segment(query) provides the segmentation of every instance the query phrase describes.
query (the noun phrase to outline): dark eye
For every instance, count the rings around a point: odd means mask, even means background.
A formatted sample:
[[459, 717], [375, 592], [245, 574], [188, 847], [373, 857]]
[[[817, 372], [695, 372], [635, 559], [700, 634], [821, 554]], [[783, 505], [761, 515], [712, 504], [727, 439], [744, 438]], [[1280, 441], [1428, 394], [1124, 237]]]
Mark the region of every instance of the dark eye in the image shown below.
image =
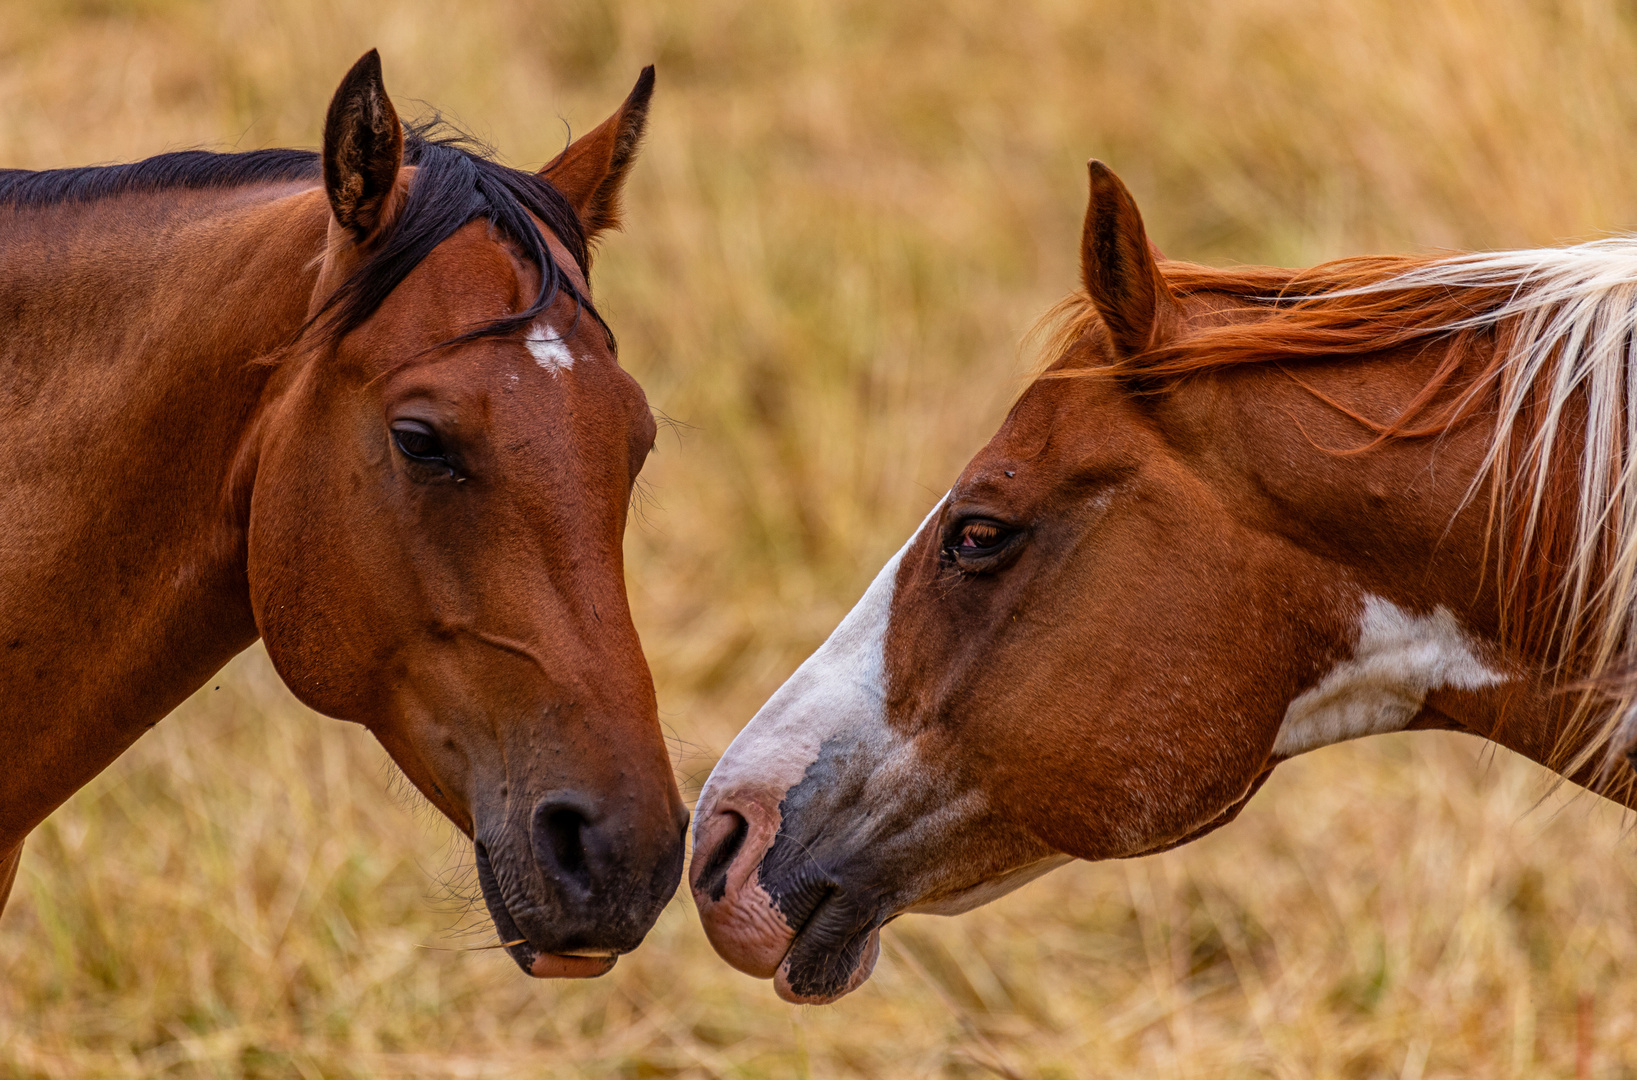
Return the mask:
[[410, 420], [401, 420], [393, 423], [391, 429], [394, 444], [405, 457], [417, 462], [448, 467], [449, 463], [443, 443], [435, 431], [427, 423]]
[[996, 557], [1012, 548], [1020, 530], [989, 519], [975, 518], [959, 521], [951, 532], [945, 545], [945, 554], [962, 568], [974, 570], [993, 568]]

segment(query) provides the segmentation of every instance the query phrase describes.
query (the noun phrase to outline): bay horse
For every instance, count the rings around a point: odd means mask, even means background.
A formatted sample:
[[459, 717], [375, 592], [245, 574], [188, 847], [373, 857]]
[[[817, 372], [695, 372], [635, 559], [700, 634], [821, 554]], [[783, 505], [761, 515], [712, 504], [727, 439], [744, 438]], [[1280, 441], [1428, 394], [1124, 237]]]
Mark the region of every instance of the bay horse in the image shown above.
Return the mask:
[[622, 370], [588, 285], [592, 241], [619, 222], [620, 192], [642, 134], [654, 81], [649, 67], [619, 110], [537, 173], [510, 169], [440, 127], [401, 124], [371, 50], [344, 77], [326, 113], [322, 151], [179, 152], [114, 167], [0, 173], [0, 790], [0, 877], [10, 887], [27, 833], [258, 635], [286, 685], [314, 710], [367, 726], [418, 790], [473, 841], [482, 894], [509, 954], [533, 976], [597, 976], [639, 943], [680, 880], [686, 817], [658, 723], [653, 684], [628, 610], [621, 544], [633, 484], [656, 436], [640, 386]]
[[1227, 825], [1284, 759], [1348, 739], [1407, 729], [1453, 729], [1488, 738], [1629, 806], [1636, 805], [1615, 726], [1631, 712], [1637, 564], [1637, 238], [1564, 248], [1449, 257], [1356, 257], [1306, 270], [1216, 269], [1163, 259], [1149, 242], [1134, 199], [1109, 168], [1094, 161], [1081, 245], [1082, 290], [1062, 304], [1050, 364], [831, 636], [765, 704], [717, 763], [697, 803], [690, 883], [708, 936], [721, 956], [796, 1002], [831, 1002], [869, 977], [883, 923], [905, 912], [960, 913], [1072, 859], [1126, 858], [1166, 850]]

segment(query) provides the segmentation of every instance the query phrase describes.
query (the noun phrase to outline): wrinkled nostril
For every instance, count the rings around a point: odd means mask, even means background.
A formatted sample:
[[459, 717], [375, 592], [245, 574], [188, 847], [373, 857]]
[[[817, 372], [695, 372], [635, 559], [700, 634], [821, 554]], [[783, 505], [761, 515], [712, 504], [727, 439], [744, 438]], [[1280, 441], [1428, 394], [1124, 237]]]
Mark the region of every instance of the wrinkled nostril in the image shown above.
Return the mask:
[[585, 835], [590, 825], [585, 815], [572, 806], [546, 803], [536, 809], [534, 824], [534, 843], [536, 858], [549, 875], [576, 883], [581, 889], [589, 890], [591, 874], [587, 856]]
[[733, 811], [722, 811], [736, 819], [732, 832], [710, 853], [698, 879], [696, 889], [706, 895], [713, 901], [720, 901], [725, 894], [728, 872], [743, 846], [748, 834], [748, 821], [744, 816]]

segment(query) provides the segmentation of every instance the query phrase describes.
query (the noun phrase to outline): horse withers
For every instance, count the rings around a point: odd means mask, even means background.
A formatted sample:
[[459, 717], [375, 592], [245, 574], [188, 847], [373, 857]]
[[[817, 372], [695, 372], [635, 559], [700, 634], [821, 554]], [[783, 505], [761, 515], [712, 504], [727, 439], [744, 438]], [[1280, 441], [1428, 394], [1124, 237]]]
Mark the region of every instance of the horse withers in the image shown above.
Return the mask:
[[258, 635], [286, 684], [313, 709], [368, 726], [419, 791], [474, 840], [481, 891], [509, 953], [534, 976], [597, 976], [639, 943], [680, 879], [686, 818], [658, 724], [655, 694], [624, 595], [622, 537], [632, 488], [656, 433], [642, 390], [621, 368], [588, 286], [591, 241], [618, 222], [620, 191], [642, 133], [654, 79], [648, 68], [620, 110], [536, 174], [507, 168], [438, 129], [401, 126], [372, 50], [346, 76], [327, 111], [322, 152], [179, 153], [103, 168], [0, 174], [0, 657], [0, 875], [9, 887], [28, 831]]
[[1630, 383], [1637, 323], [1637, 240], [1449, 258], [1365, 257], [1300, 271], [1210, 268], [1163, 260], [1149, 243], [1133, 199], [1108, 168], [1094, 161], [1081, 250], [1084, 291], [1065, 302], [1053, 361], [832, 635], [758, 712], [713, 770], [697, 806], [691, 884], [707, 934], [723, 957], [793, 1001], [832, 1001], [869, 977], [883, 923], [905, 911], [959, 913], [1072, 859], [1119, 859], [1173, 848], [1231, 821], [1282, 759], [1376, 732], [1438, 727], [1480, 734], [1633, 806], [1628, 770], [1608, 749], [1609, 723], [1631, 714], [1637, 566], [1637, 408]]

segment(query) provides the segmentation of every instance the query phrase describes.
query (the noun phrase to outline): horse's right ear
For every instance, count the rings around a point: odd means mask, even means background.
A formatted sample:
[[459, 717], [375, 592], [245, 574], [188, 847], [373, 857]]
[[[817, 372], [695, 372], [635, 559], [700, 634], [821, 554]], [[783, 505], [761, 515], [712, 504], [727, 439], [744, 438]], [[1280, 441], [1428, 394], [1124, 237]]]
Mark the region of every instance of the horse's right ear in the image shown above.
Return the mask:
[[645, 126], [655, 80], [654, 69], [651, 65], [643, 69], [634, 87], [618, 111], [600, 125], [568, 146], [560, 155], [541, 170], [541, 175], [562, 193], [580, 218], [588, 240], [594, 240], [599, 232], [619, 226], [621, 190], [635, 157]]
[[1089, 162], [1090, 194], [1083, 228], [1081, 257], [1083, 283], [1109, 332], [1114, 349], [1121, 359], [1133, 357], [1166, 341], [1175, 328], [1176, 304], [1157, 265], [1157, 250], [1149, 243], [1140, 213], [1130, 192], [1107, 165], [1094, 159]]
[[396, 180], [403, 161], [403, 134], [399, 118], [385, 90], [379, 54], [374, 48], [358, 60], [344, 78], [330, 103], [326, 118], [323, 145], [323, 173], [328, 199], [336, 220], [358, 243], [366, 243], [386, 226], [395, 210]]

